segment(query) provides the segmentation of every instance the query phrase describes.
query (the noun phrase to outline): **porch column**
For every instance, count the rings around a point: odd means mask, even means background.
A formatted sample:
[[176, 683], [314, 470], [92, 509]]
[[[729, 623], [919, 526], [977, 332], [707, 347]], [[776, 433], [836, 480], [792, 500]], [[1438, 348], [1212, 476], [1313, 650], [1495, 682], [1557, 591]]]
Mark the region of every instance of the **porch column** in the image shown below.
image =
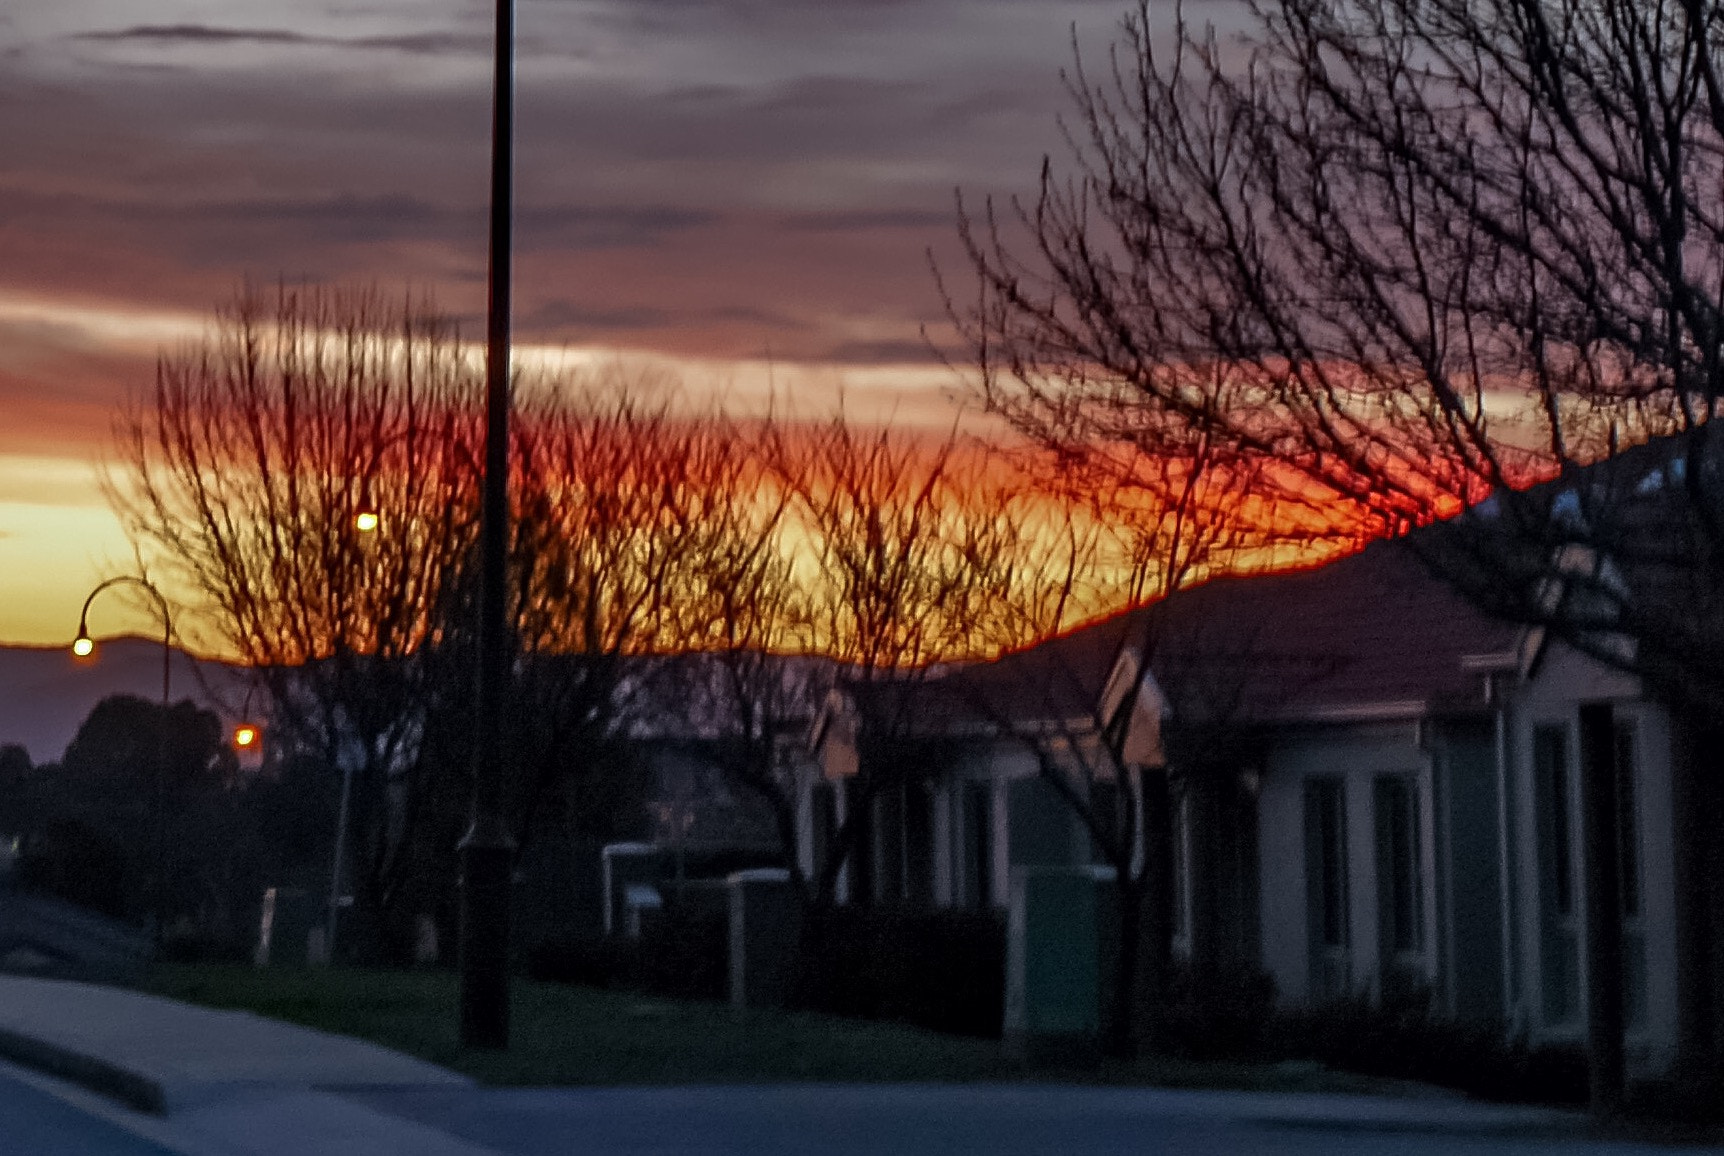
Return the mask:
[[1714, 1077], [1719, 1061], [1719, 1005], [1716, 999], [1719, 889], [1716, 882], [1723, 867], [1715, 837], [1721, 811], [1717, 761], [1703, 762], [1702, 751], [1716, 750], [1724, 737], [1710, 721], [1672, 712], [1671, 768], [1674, 824], [1673, 839], [1676, 915], [1677, 1048], [1674, 1074], [1678, 1081], [1700, 1090]]
[[1587, 971], [1587, 1008], [1590, 1109], [1596, 1116], [1613, 1116], [1621, 1109], [1625, 1082], [1624, 1031], [1625, 1011], [1619, 839], [1620, 831], [1614, 714], [1610, 703], [1587, 703], [1579, 708], [1582, 822], [1585, 878], [1585, 928]]

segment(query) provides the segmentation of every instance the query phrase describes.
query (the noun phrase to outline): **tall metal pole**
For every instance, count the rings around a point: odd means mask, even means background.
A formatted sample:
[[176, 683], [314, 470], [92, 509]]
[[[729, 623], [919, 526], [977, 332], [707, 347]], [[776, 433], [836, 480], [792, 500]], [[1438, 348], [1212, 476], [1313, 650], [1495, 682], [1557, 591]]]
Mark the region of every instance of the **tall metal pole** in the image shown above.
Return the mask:
[[462, 1044], [473, 1048], [504, 1049], [509, 1043], [509, 907], [513, 846], [501, 809], [501, 703], [511, 667], [507, 614], [507, 574], [510, 372], [510, 286], [513, 114], [513, 0], [497, 0], [492, 145], [487, 345], [487, 416], [481, 533], [481, 576], [472, 823], [460, 845], [462, 878], [460, 944]]

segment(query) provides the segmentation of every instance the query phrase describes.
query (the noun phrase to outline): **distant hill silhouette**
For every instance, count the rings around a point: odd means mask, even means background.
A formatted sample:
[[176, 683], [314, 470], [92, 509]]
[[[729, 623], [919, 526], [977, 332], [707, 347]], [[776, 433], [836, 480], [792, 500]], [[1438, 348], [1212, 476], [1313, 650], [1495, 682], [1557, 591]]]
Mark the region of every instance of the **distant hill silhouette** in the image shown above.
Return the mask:
[[[108, 695], [127, 693], [158, 702], [161, 692], [162, 653], [160, 640], [124, 637], [101, 642], [94, 657], [79, 660], [63, 647], [0, 646], [0, 745], [21, 744], [37, 764], [58, 760], [95, 704]], [[172, 700], [190, 699], [231, 719], [245, 695], [242, 669], [219, 661], [195, 658], [175, 649], [170, 663]]]

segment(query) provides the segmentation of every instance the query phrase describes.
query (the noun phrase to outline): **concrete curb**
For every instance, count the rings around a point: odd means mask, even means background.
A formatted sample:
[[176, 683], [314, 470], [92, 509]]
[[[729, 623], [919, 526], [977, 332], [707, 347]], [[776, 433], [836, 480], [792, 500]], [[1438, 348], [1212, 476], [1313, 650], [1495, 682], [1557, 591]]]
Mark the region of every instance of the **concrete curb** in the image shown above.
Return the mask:
[[120, 1102], [130, 1108], [157, 1116], [166, 1116], [166, 1092], [159, 1081], [119, 1066], [107, 1060], [0, 1027], [0, 1057], [57, 1078], [63, 1079]]

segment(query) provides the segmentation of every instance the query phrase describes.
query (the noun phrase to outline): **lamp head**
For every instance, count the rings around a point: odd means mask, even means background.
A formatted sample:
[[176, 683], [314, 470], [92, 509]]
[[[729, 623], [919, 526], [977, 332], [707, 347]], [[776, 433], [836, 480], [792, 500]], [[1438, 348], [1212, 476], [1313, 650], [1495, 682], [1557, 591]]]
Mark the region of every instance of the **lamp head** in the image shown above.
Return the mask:
[[374, 509], [364, 508], [357, 513], [354, 520], [355, 527], [359, 532], [368, 534], [377, 531], [380, 521], [380, 514]]
[[250, 724], [241, 724], [233, 731], [233, 743], [236, 748], [242, 750], [248, 750], [256, 746], [260, 738], [260, 731], [257, 726]]
[[71, 648], [74, 655], [81, 658], [90, 657], [94, 652], [96, 647], [93, 639], [89, 636], [86, 625], [81, 623], [76, 637]]

